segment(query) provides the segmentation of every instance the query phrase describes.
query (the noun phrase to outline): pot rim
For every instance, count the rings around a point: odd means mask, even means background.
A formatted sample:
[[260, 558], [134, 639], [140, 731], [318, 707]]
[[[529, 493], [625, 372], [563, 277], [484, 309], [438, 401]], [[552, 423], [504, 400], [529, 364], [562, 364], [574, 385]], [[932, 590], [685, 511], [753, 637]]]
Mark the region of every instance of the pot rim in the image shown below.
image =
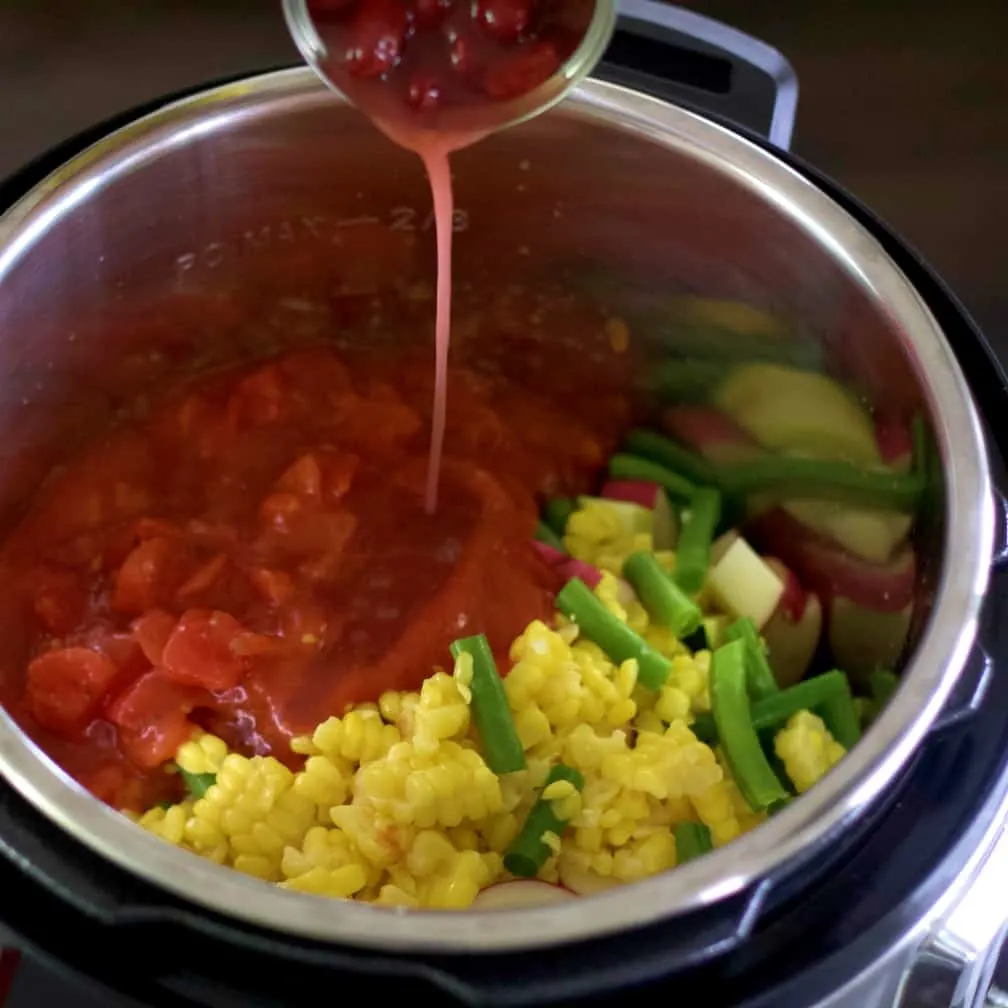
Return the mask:
[[[946, 531], [942, 570], [930, 619], [894, 697], [852, 752], [807, 793], [757, 829], [721, 849], [664, 874], [592, 896], [589, 910], [581, 900], [533, 910], [452, 913], [381, 908], [289, 892], [194, 856], [151, 835], [87, 793], [25, 736], [6, 712], [0, 712], [0, 773], [22, 797], [73, 838], [122, 868], [192, 904], [250, 924], [300, 937], [395, 952], [502, 953], [583, 941], [681, 916], [747, 892], [757, 907], [765, 879], [822, 849], [879, 797], [907, 763], [939, 715], [962, 671], [975, 637], [994, 541], [994, 515], [986, 449], [979, 418], [957, 361], [925, 303], [874, 237], [813, 183], [741, 135], [690, 112], [617, 85], [589, 79], [552, 115], [569, 115], [677, 149], [752, 190], [817, 240], [903, 332], [932, 417], [945, 475]], [[63, 165], [0, 216], [0, 282], [41, 235], [104, 185], [192, 139], [234, 126], [238, 120], [340, 101], [305, 67], [261, 74], [194, 94], [118, 129]]]

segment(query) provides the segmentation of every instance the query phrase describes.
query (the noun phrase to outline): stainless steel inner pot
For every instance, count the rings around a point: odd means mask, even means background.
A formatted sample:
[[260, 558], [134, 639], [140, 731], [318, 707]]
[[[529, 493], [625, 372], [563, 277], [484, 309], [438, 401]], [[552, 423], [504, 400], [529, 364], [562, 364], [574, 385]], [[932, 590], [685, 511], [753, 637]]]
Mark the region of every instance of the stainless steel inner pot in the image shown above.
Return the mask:
[[[955, 359], [923, 302], [873, 238], [818, 189], [758, 146], [702, 118], [619, 87], [590, 81], [549, 114], [489, 139], [456, 157], [456, 282], [555, 281], [568, 267], [613, 310], [631, 312], [643, 295], [679, 290], [743, 300], [796, 322], [809, 346], [845, 362], [854, 382], [873, 399], [920, 402], [930, 416], [944, 467], [944, 522], [929, 543], [938, 574], [932, 607], [895, 698], [858, 747], [812, 791], [739, 842], [660, 877], [569, 904], [537, 910], [469, 914], [401, 913], [285, 892], [184, 853], [148, 835], [77, 787], [3, 716], [0, 720], [0, 770], [10, 785], [59, 826], [104, 857], [201, 907], [301, 936], [395, 950], [502, 951], [595, 937], [676, 915], [758, 886], [761, 880], [813, 857], [888, 787], [934, 722], [963, 668], [986, 587], [994, 526], [987, 463], [978, 417]], [[420, 257], [434, 244], [427, 220], [430, 202], [420, 165], [322, 87], [307, 69], [254, 77], [186, 99], [113, 134], [64, 166], [0, 217], [0, 413], [6, 435], [0, 446], [0, 510], [9, 519], [82, 430], [111, 417], [149, 369], [132, 366], [155, 353], [163, 364], [161, 379], [192, 362], [192, 350], [171, 356], [172, 336], [186, 336], [207, 360], [261, 350], [264, 330], [305, 325], [298, 277], [315, 276], [352, 246], [355, 226], [411, 231]], [[253, 325], [201, 309], [189, 317], [186, 333], [172, 332], [164, 307], [202, 292], [252, 290], [268, 303]], [[657, 329], [656, 348], [674, 349], [675, 334]]]

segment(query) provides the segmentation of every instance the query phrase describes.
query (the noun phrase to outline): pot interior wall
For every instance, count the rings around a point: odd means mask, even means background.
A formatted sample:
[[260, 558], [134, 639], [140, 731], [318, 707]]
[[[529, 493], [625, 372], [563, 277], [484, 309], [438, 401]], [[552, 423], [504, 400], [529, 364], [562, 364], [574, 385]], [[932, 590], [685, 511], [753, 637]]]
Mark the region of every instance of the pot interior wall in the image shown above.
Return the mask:
[[[7, 435], [0, 444], [0, 512], [9, 522], [51, 465], [142, 392], [158, 388], [178, 373], [300, 342], [353, 340], [390, 341], [382, 316], [395, 302], [419, 298], [434, 284], [434, 242], [429, 195], [419, 159], [393, 146], [359, 115], [315, 88], [300, 94], [256, 98], [241, 112], [221, 113], [212, 103], [174, 113], [155, 128], [132, 127], [114, 144], [86, 155], [90, 163], [54, 183], [14, 245], [0, 253], [0, 422]], [[495, 352], [519, 369], [535, 357], [525, 319], [509, 315], [509, 297], [564, 289], [628, 323], [631, 335], [630, 363], [618, 369], [600, 352], [584, 395], [622, 383], [647, 410], [668, 383], [683, 395], [710, 371], [678, 367], [683, 362], [767, 355], [840, 374], [872, 402], [906, 414], [920, 399], [913, 366], [886, 314], [817, 239], [813, 223], [803, 224], [731, 171], [694, 151], [618, 127], [576, 101], [456, 155], [455, 280], [463, 301], [456, 316], [459, 353]], [[726, 299], [765, 310], [776, 322], [769, 330], [738, 320], [700, 328], [682, 321], [678, 297], [684, 294]], [[408, 336], [419, 349], [432, 343], [433, 303]], [[566, 353], [580, 354], [578, 334], [556, 334]], [[551, 381], [564, 383], [563, 368], [552, 368]]]

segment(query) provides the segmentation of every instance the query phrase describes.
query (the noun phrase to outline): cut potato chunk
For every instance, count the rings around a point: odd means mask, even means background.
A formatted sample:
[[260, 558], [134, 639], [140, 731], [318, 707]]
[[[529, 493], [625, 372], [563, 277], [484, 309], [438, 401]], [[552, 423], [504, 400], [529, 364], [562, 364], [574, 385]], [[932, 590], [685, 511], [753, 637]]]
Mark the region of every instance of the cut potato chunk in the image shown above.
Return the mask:
[[564, 887], [534, 879], [500, 882], [481, 891], [472, 905], [476, 910], [495, 910], [528, 909], [552, 905], [575, 898], [575, 893]]
[[560, 880], [567, 889], [580, 896], [589, 896], [619, 886], [619, 881], [611, 876], [603, 876], [561, 857], [559, 867]]
[[795, 518], [828, 538], [854, 555], [873, 563], [887, 563], [908, 535], [913, 522], [913, 515], [875, 509], [854, 507], [848, 504], [803, 500], [782, 503], [782, 507]]
[[882, 611], [859, 605], [844, 597], [832, 599], [829, 610], [828, 640], [836, 663], [850, 675], [863, 681], [868, 674], [879, 668], [891, 668], [896, 665], [906, 645], [914, 608], [912, 602], [899, 611]]
[[774, 450], [804, 454], [812, 457], [842, 459], [865, 466], [879, 465], [881, 461], [871, 418], [851, 393], [825, 375], [771, 364], [757, 363], [735, 368], [715, 392], [714, 403], [761, 444]]
[[784, 583], [767, 563], [752, 548], [745, 539], [738, 537], [728, 548], [709, 573], [708, 587], [717, 605], [733, 617], [749, 616], [758, 629], [762, 628], [776, 609], [785, 589]]

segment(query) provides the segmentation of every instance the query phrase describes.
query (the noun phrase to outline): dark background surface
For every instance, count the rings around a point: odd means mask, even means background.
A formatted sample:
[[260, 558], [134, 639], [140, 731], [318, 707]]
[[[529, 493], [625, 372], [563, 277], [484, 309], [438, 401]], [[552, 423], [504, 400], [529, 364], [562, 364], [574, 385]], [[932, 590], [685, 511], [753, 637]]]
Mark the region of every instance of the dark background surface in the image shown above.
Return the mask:
[[[1008, 61], [1008, 2], [912, 3], [901, 0], [762, 0], [710, 0], [683, 4], [748, 31], [780, 49], [796, 67], [801, 86], [794, 150], [851, 190], [916, 247], [943, 273], [1004, 359], [1008, 359]], [[0, 0], [0, 178], [65, 136], [125, 108], [199, 82], [297, 60], [275, 0], [47, 0]], [[9, 1008], [38, 1004], [93, 1005], [84, 991], [43, 987], [40, 971], [21, 970]]]

